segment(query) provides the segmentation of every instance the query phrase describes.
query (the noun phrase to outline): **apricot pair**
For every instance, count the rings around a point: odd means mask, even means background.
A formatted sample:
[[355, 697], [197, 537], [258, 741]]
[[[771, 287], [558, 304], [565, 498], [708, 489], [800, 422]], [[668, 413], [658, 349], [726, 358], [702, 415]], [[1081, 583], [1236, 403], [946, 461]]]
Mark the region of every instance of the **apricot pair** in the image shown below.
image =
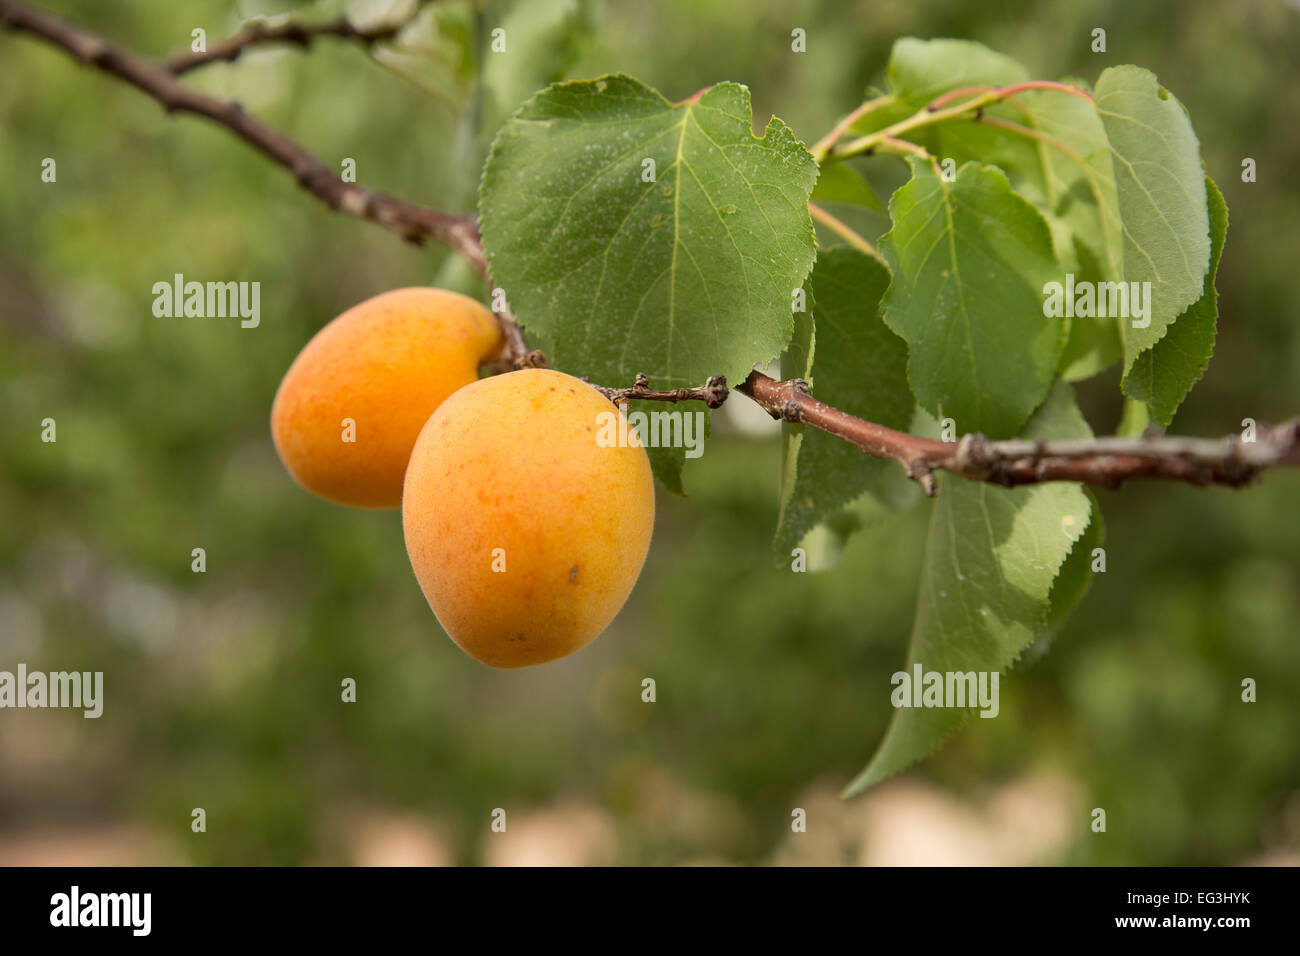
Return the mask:
[[303, 348], [280, 384], [272, 409], [272, 436], [284, 465], [300, 484], [324, 498], [358, 507], [401, 507], [407, 552], [419, 584], [440, 623], [461, 649], [483, 662], [503, 669], [545, 662], [577, 651], [604, 630], [625, 603], [647, 555], [654, 519], [654, 486], [645, 449], [636, 441], [608, 447], [599, 441], [601, 418], [613, 409], [606, 397], [576, 378], [551, 370], [529, 369], [478, 379], [478, 367], [498, 356], [503, 342], [497, 320], [483, 305], [456, 293], [424, 288], [392, 291], [362, 303], [330, 322]]

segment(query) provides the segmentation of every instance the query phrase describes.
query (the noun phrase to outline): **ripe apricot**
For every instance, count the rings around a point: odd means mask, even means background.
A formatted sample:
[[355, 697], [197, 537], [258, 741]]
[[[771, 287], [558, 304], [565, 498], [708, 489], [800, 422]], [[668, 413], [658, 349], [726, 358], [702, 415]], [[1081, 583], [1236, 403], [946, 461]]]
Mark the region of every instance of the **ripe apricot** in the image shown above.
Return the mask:
[[275, 446], [287, 470], [306, 489], [335, 502], [358, 507], [384, 508], [400, 506], [403, 478], [412, 447], [428, 417], [453, 392], [476, 379], [478, 366], [496, 357], [503, 341], [498, 323], [486, 306], [457, 293], [431, 288], [407, 288], [387, 292], [354, 306], [324, 326], [302, 349], [283, 378], [272, 405], [272, 433]]
[[625, 444], [600, 445], [602, 415], [618, 414], [608, 400], [583, 381], [553, 370], [527, 369], [478, 380], [449, 397], [427, 422], [413, 450], [404, 488], [403, 521], [406, 546], [416, 576], [433, 611], [447, 633], [467, 654], [493, 667], [516, 668], [560, 658], [585, 646], [608, 626], [630, 595], [648, 551], [654, 523], [654, 486], [647, 455], [633, 431]]

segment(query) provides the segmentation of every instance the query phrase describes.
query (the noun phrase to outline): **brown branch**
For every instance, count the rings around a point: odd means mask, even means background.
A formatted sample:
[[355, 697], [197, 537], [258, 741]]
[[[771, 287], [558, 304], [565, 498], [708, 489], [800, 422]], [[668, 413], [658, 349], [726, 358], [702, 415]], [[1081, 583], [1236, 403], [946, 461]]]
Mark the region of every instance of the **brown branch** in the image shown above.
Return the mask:
[[904, 433], [867, 421], [815, 400], [802, 380], [779, 382], [755, 370], [739, 388], [777, 419], [811, 426], [853, 444], [874, 457], [897, 461], [928, 495], [936, 493], [934, 471], [942, 470], [967, 479], [1010, 487], [1052, 481], [1071, 481], [1111, 488], [1136, 479], [1167, 479], [1199, 485], [1219, 484], [1238, 488], [1251, 482], [1269, 467], [1300, 467], [1300, 418], [1274, 427], [1259, 426], [1255, 442], [1244, 442], [1237, 436], [1215, 439], [1160, 437], [1139, 438], [1107, 437], [1084, 441], [993, 441], [980, 434], [968, 434], [952, 443]]
[[220, 61], [233, 62], [249, 47], [272, 44], [295, 45], [308, 50], [316, 38], [326, 36], [360, 41], [368, 46], [376, 43], [394, 39], [420, 12], [423, 0], [417, 3], [408, 16], [396, 21], [363, 28], [357, 27], [345, 16], [321, 24], [303, 24], [292, 21], [276, 25], [259, 22], [250, 23], [235, 34], [218, 42], [203, 52], [179, 51], [166, 58], [164, 64], [171, 73], [178, 76], [209, 63]]
[[724, 376], [711, 376], [703, 386], [665, 390], [650, 389], [648, 377], [643, 373], [638, 373], [632, 386], [620, 388], [611, 388], [593, 384], [592, 387], [603, 394], [617, 406], [629, 400], [643, 400], [676, 403], [684, 401], [702, 401], [711, 409], [720, 408], [730, 393]]
[[[507, 303], [498, 311], [494, 309], [505, 339], [505, 344], [500, 357], [492, 366], [493, 374], [528, 367], [538, 368], [546, 366], [546, 357], [542, 352], [529, 350], [519, 326]], [[485, 266], [483, 274], [490, 295], [495, 301], [498, 290]], [[479, 244], [479, 254], [486, 264], [486, 258], [476, 232], [476, 240]]]
[[391, 196], [341, 180], [323, 162], [290, 138], [248, 115], [237, 101], [217, 99], [182, 84], [170, 71], [152, 60], [136, 55], [87, 30], [15, 0], [0, 0], [0, 22], [12, 30], [31, 33], [63, 49], [81, 62], [123, 80], [155, 99], [168, 112], [189, 112], [225, 127], [276, 163], [290, 171], [302, 187], [335, 210], [382, 226], [417, 245], [427, 238], [446, 244], [467, 257], [480, 273], [486, 275], [487, 266], [473, 216], [450, 214], [406, 203]]

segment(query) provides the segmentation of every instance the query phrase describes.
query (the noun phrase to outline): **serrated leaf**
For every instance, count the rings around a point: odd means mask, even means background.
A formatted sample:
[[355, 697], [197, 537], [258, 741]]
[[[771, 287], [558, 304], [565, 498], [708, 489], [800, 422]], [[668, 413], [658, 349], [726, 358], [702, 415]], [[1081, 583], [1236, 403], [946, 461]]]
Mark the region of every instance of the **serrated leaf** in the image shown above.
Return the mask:
[[[879, 261], [851, 247], [836, 247], [821, 252], [811, 275], [812, 321], [796, 316], [797, 330], [781, 374], [808, 379], [818, 400], [866, 419], [897, 429], [906, 429], [914, 408], [906, 381], [906, 345], [879, 319], [878, 304], [889, 282], [889, 273]], [[855, 447], [822, 432], [786, 424], [786, 467], [783, 474], [782, 506], [773, 548], [782, 562], [810, 529], [873, 488], [895, 464], [868, 457]]]
[[[807, 203], [818, 171], [815, 162], [787, 126], [774, 116], [761, 139], [752, 135], [749, 91], [728, 82], [676, 106], [636, 80], [620, 75], [597, 80], [554, 85], [531, 98], [501, 130], [485, 168], [480, 197], [483, 240], [496, 281], [504, 288], [525, 331], [536, 329], [553, 341], [552, 365], [604, 384], [631, 382], [638, 371], [665, 387], [696, 385], [719, 373], [734, 383], [781, 354], [792, 332], [791, 292], [802, 284], [816, 253]], [[643, 182], [644, 160], [654, 160], [657, 180]]]
[[874, 190], [860, 173], [844, 162], [836, 162], [822, 168], [811, 198], [818, 202], [840, 202], [859, 206], [876, 211], [884, 211], [881, 203]]
[[[919, 663], [925, 672], [1001, 672], [1010, 667], [1047, 625], [1053, 583], [1077, 540], [1083, 535], [1091, 513], [1090, 500], [1078, 484], [1054, 483], [1006, 489], [943, 475], [931, 522], [906, 673]], [[896, 708], [886, 734], [867, 767], [846, 789], [846, 796], [858, 793], [927, 755], [968, 717], [966, 708]], [[1024, 430], [1026, 438], [1090, 438], [1091, 432], [1075, 404], [1071, 386], [1059, 380]], [[888, 687], [876, 689], [882, 700], [890, 696]]]
[[1105, 69], [1097, 82], [1095, 101], [1110, 143], [1124, 237], [1124, 280], [1129, 283], [1151, 283], [1150, 315], [1140, 320], [1150, 324], [1136, 329], [1132, 319], [1121, 321], [1126, 377], [1139, 354], [1158, 343], [1174, 320], [1201, 296], [1210, 257], [1209, 225], [1206, 190], [1197, 138], [1182, 106], [1150, 72], [1132, 65]]
[[1013, 192], [1005, 175], [994, 167], [967, 163], [949, 184], [923, 162], [911, 157], [912, 179], [895, 193], [889, 204], [894, 227], [879, 243], [894, 275], [884, 302], [884, 321], [909, 343], [908, 379], [916, 398], [931, 414], [955, 418], [959, 432], [981, 432], [998, 438], [1015, 434], [1047, 394], [1064, 342], [1062, 320], [1044, 315], [1042, 288], [1059, 273], [1049, 229], [1034, 205]]
[[1213, 352], [1217, 327], [1218, 306], [1215, 282], [1228, 226], [1228, 210], [1218, 186], [1207, 176], [1205, 180], [1207, 189], [1212, 250], [1201, 297], [1184, 312], [1153, 347], [1138, 356], [1123, 383], [1124, 392], [1132, 398], [1146, 403], [1152, 414], [1165, 426], [1169, 425], [1178, 407], [1205, 371]]

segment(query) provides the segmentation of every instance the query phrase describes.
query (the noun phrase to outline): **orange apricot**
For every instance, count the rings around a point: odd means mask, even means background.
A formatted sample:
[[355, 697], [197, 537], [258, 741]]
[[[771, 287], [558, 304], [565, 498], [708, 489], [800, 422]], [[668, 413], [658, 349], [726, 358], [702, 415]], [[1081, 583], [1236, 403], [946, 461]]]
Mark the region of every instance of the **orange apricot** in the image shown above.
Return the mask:
[[484, 305], [458, 293], [432, 288], [405, 288], [378, 295], [344, 312], [321, 329], [302, 349], [283, 378], [273, 402], [271, 418], [273, 442], [287, 470], [305, 489], [337, 503], [359, 507], [388, 508], [400, 506], [403, 478], [413, 445], [427, 419], [450, 394], [477, 379], [478, 366], [495, 358], [504, 343], [498, 322]]
[[629, 596], [647, 555], [654, 524], [654, 486], [648, 457], [633, 429], [622, 443], [601, 442], [618, 410], [602, 395], [583, 381], [553, 370], [526, 369], [475, 381], [449, 397], [429, 419], [416, 443], [406, 475], [402, 510], [406, 547], [419, 584], [443, 629], [469, 656], [497, 668], [514, 668], [546, 662], [575, 652], [608, 627]]

